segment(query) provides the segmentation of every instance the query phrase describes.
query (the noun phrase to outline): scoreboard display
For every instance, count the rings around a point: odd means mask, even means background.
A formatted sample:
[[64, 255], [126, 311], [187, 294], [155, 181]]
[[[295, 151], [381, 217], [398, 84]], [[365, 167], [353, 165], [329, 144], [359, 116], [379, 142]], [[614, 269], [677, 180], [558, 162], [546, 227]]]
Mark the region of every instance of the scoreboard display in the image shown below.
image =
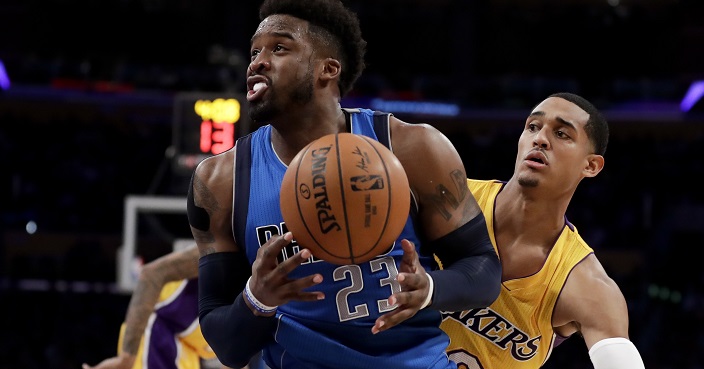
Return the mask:
[[198, 163], [207, 157], [224, 152], [233, 147], [237, 138], [248, 133], [249, 121], [246, 111], [246, 101], [243, 95], [235, 94], [200, 93], [180, 93], [175, 96], [174, 102], [173, 125], [172, 166], [175, 173], [190, 176]]

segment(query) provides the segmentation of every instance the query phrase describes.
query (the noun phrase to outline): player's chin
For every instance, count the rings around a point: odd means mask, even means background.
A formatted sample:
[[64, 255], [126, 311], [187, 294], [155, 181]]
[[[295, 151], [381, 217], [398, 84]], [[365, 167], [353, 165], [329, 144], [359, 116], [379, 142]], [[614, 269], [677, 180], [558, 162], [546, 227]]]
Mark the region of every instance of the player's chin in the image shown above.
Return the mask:
[[522, 176], [518, 178], [518, 183], [523, 187], [529, 188], [533, 188], [538, 187], [539, 183], [539, 181], [537, 178], [529, 176]]
[[273, 111], [270, 106], [272, 105], [266, 101], [268, 100], [261, 99], [257, 99], [257, 100], [249, 102], [249, 116], [253, 121], [258, 122], [264, 122], [272, 120], [274, 115]]

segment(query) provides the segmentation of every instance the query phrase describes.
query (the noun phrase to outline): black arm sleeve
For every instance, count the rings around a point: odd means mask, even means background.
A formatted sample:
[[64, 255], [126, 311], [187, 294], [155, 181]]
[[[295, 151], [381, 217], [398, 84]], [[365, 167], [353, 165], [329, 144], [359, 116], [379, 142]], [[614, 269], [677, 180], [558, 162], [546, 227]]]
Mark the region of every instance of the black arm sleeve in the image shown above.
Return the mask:
[[443, 265], [443, 269], [430, 272], [434, 285], [431, 307], [437, 310], [448, 311], [460, 311], [480, 307], [485, 307], [494, 302], [500, 293], [502, 268], [499, 259], [490, 240], [484, 216], [481, 213], [461, 227], [446, 235], [431, 242], [430, 247]]
[[202, 231], [208, 231], [210, 226], [210, 220], [209, 215], [206, 210], [202, 208], [195, 205], [193, 189], [193, 185], [195, 176], [195, 170], [191, 177], [187, 193], [187, 215], [190, 225], [195, 228]]
[[273, 333], [276, 326], [276, 318], [270, 317], [255, 316], [243, 300], [242, 291], [247, 280], [251, 273], [251, 268], [243, 252], [222, 252], [202, 256], [199, 261], [199, 319], [203, 336], [211, 347], [222, 364], [235, 368], [244, 367], [254, 355], [262, 349], [267, 342], [273, 339]]

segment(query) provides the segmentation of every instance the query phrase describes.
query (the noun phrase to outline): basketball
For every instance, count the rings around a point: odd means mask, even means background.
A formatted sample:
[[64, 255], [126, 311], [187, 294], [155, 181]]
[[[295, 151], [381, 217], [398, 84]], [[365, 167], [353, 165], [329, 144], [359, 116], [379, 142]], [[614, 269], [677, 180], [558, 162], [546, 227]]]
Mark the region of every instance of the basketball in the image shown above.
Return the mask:
[[339, 133], [324, 136], [310, 143], [297, 154], [289, 165], [282, 182], [280, 197], [281, 210], [286, 226], [292, 233], [295, 241], [303, 248], [308, 248], [315, 257], [334, 264], [342, 265], [363, 263], [387, 252], [401, 233], [409, 216], [411, 193], [406, 173], [396, 156], [380, 142], [365, 136], [348, 133]]

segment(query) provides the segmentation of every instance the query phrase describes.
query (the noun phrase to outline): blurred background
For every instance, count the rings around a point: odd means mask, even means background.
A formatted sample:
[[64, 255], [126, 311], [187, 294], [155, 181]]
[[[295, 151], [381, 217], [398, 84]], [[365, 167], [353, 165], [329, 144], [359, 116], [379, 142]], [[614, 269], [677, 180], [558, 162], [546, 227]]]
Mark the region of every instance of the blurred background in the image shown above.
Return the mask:
[[[186, 216], [180, 209], [192, 167], [202, 158], [225, 150], [232, 141], [253, 128], [246, 114], [244, 75], [249, 58], [249, 40], [257, 25], [259, 1], [187, 0], [4, 0], [0, 1], [0, 156], [3, 164], [0, 185], [0, 299], [7, 312], [0, 317], [0, 368], [79, 368], [82, 362], [94, 363], [115, 353], [119, 328], [129, 300], [130, 285], [140, 265], [166, 253], [190, 235]], [[582, 183], [567, 214], [621, 288], [629, 303], [631, 338], [639, 348], [649, 369], [664, 368], [699, 369], [704, 367], [704, 272], [704, 198], [700, 183], [704, 163], [704, 0], [349, 0], [345, 3], [358, 12], [368, 45], [367, 70], [342, 105], [387, 110], [408, 121], [430, 123], [445, 133], [457, 146], [470, 177], [508, 179], [513, 171], [517, 140], [529, 110], [547, 95], [564, 90], [582, 95], [602, 109], [612, 125], [604, 172]], [[573, 336], [554, 351], [545, 368], [592, 368], [582, 338]]]

